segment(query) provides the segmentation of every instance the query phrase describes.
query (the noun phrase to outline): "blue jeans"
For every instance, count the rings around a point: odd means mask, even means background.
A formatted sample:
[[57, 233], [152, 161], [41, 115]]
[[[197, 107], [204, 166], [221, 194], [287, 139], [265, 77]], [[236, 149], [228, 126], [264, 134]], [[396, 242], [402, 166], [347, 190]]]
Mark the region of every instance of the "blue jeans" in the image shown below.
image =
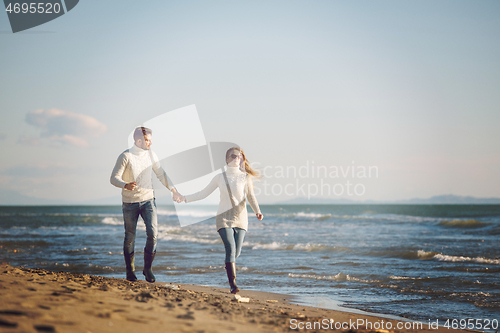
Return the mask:
[[235, 262], [235, 259], [240, 255], [243, 242], [246, 232], [244, 229], [238, 228], [220, 228], [218, 232], [224, 244], [226, 252], [225, 262]]
[[134, 252], [136, 233], [136, 229], [139, 216], [140, 215], [144, 221], [146, 228], [147, 241], [146, 242], [145, 251], [151, 253], [156, 252], [157, 236], [157, 216], [155, 199], [134, 203], [122, 203], [122, 208], [124, 220], [125, 234], [123, 252], [130, 254]]

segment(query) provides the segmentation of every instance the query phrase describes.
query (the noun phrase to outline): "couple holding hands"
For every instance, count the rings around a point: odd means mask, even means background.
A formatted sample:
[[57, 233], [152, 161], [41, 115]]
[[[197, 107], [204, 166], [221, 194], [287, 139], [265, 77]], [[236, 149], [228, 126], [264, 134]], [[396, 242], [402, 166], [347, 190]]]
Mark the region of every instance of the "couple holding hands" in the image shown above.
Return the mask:
[[155, 282], [155, 277], [152, 270], [152, 264], [156, 253], [157, 235], [157, 221], [156, 206], [152, 181], [152, 171], [156, 175], [160, 182], [172, 192], [174, 201], [187, 203], [203, 199], [210, 195], [218, 187], [220, 191], [220, 199], [216, 219], [216, 226], [225, 248], [225, 265], [231, 293], [235, 294], [240, 291], [236, 284], [236, 273], [235, 260], [240, 255], [243, 242], [248, 225], [248, 216], [246, 206], [247, 199], [258, 220], [264, 219], [254, 194], [252, 177], [260, 178], [259, 174], [251, 168], [242, 150], [238, 147], [232, 147], [226, 153], [226, 171], [216, 175], [208, 185], [202, 190], [193, 194], [184, 196], [179, 193], [161, 166], [157, 156], [150, 148], [152, 143], [152, 130], [144, 127], [137, 127], [134, 132], [134, 145], [119, 155], [111, 176], [111, 184], [122, 189], [122, 207], [125, 231], [125, 235], [123, 251], [126, 265], [126, 278], [130, 281], [136, 281], [134, 248], [137, 222], [140, 215], [144, 221], [146, 228], [147, 239], [144, 251], [144, 265], [143, 274], [148, 282]]

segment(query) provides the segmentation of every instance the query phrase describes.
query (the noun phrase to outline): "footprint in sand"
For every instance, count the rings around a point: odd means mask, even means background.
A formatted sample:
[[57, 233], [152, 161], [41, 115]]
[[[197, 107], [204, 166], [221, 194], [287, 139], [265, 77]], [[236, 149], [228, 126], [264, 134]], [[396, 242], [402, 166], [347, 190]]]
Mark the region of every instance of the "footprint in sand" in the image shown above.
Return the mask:
[[138, 295], [136, 295], [135, 300], [138, 302], [148, 302], [149, 299], [154, 299], [154, 297], [151, 293], [143, 291]]
[[15, 328], [19, 325], [15, 322], [12, 322], [5, 320], [1, 318], [0, 319], [0, 327], [4, 327]]
[[[16, 310], [1, 310], [0, 313], [0, 315], [9, 316], [27, 316], [29, 315], [25, 312]], [[0, 318], [0, 327], [6, 327], [15, 328], [18, 326], [17, 322], [14, 322], [10, 321]]]
[[193, 316], [194, 312], [189, 311], [189, 312], [185, 313], [187, 314], [182, 315], [178, 315], [177, 318], [182, 319], [194, 320], [195, 318]]
[[4, 315], [21, 316], [27, 316], [29, 315], [25, 312], [16, 310], [0, 310], [0, 315]]
[[54, 327], [50, 325], [34, 325], [35, 330], [38, 332], [48, 333], [52, 333], [55, 332], [55, 327]]

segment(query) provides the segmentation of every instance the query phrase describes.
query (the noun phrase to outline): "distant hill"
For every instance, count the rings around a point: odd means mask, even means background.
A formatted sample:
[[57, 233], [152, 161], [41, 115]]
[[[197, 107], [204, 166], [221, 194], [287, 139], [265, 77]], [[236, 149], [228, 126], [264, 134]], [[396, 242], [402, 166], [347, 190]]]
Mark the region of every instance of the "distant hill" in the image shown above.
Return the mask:
[[460, 196], [450, 194], [444, 195], [434, 196], [430, 198], [426, 199], [416, 198], [394, 202], [396, 203], [419, 204], [500, 204], [500, 198], [478, 198], [470, 196]]
[[389, 201], [375, 201], [373, 200], [357, 201], [349, 199], [339, 199], [313, 198], [309, 199], [300, 197], [284, 201], [277, 202], [274, 204], [500, 204], [500, 198], [480, 198], [469, 196], [460, 196], [450, 194], [446, 195], [433, 196], [429, 198], [414, 198], [405, 200]]

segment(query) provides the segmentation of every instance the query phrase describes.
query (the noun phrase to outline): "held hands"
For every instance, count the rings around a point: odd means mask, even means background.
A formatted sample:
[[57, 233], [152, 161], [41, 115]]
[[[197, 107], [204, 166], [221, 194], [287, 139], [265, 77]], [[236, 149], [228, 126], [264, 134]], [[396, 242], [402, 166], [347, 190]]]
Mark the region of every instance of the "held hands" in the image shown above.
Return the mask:
[[263, 214], [256, 214], [257, 218], [259, 221], [263, 219]]
[[184, 196], [182, 195], [174, 188], [172, 191], [173, 195], [172, 200], [178, 203], [185, 202], [186, 200]]

